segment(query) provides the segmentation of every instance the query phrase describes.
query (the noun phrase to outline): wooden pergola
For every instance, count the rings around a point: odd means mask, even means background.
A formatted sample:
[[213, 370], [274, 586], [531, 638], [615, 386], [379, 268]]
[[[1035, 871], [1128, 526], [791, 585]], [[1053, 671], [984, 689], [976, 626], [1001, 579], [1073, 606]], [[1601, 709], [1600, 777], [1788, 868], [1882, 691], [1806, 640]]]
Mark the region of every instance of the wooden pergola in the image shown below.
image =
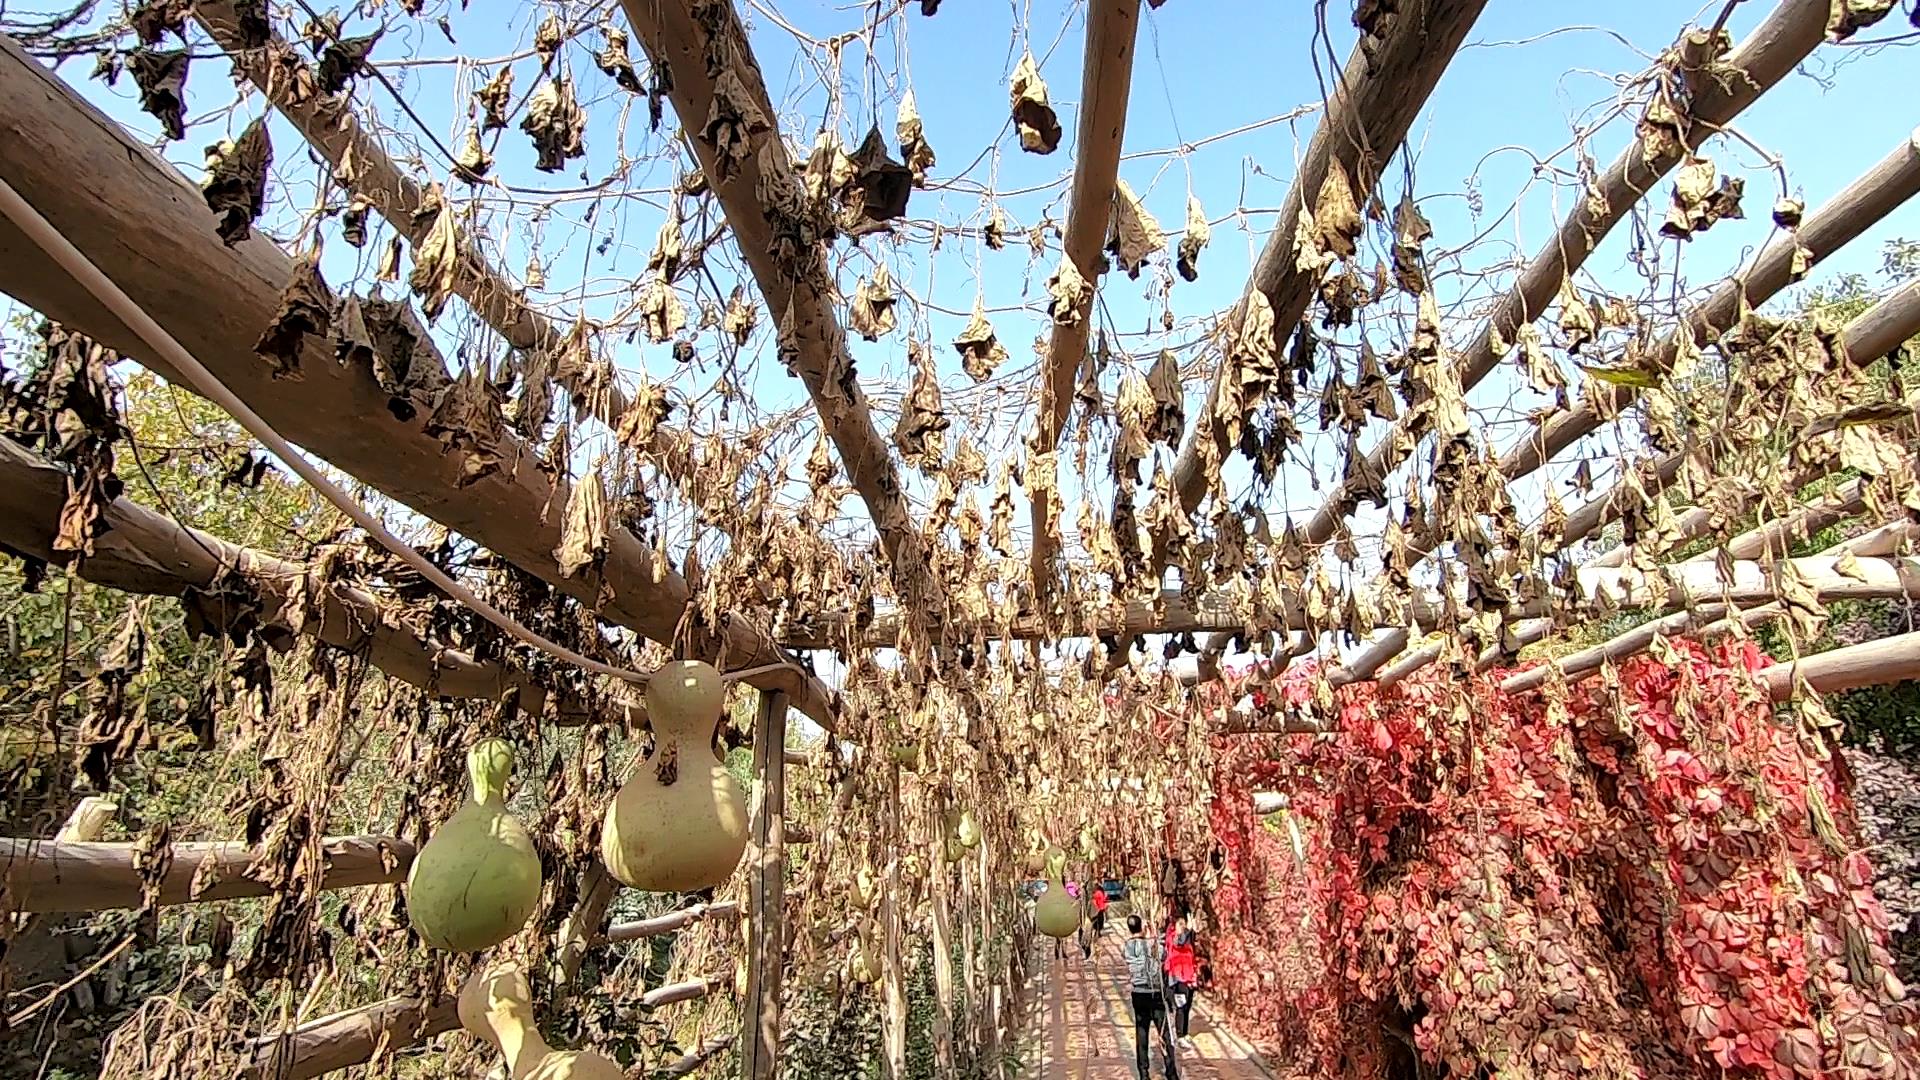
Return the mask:
[[[1196, 392], [1181, 431], [1154, 433], [1176, 455], [1151, 484], [1080, 460], [1077, 492], [1061, 483], [1074, 416], [1125, 443], [1142, 432], [1080, 401], [1088, 378], [1100, 397], [1098, 304], [1115, 268], [1104, 251], [1133, 195], [1119, 178], [1142, 13], [1138, 0], [1095, 0], [1085, 7], [1082, 83], [1064, 221], [1033, 241], [1055, 288], [1017, 450], [972, 471], [941, 460], [940, 492], [925, 499], [884, 413], [855, 367], [848, 267], [815, 172], [842, 166], [830, 153], [804, 161], [732, 0], [621, 0], [632, 78], [675, 117], [716, 228], [740, 263], [738, 343], [774, 356], [803, 386], [823, 443], [813, 491], [851, 490], [865, 516], [837, 556], [860, 570], [844, 595], [809, 611], [738, 595], [615, 519], [601, 521], [586, 559], [570, 559], [571, 520], [608, 496], [601, 473], [555, 466], [540, 429], [477, 421], [449, 435], [447, 409], [484, 410], [473, 358], [449, 357], [408, 301], [323, 291], [326, 305], [352, 304], [363, 337], [307, 333], [278, 370], [255, 350], [309, 264], [262, 232], [223, 240], [205, 193], [12, 39], [0, 48], [0, 289], [70, 332], [203, 394], [204, 379], [168, 360], [177, 347], [289, 444], [568, 596], [607, 629], [714, 662], [758, 689], [753, 827], [742, 897], [627, 926], [605, 924], [615, 885], [597, 863], [582, 868], [561, 956], [571, 977], [587, 947], [735, 920], [745, 927], [743, 979], [719, 970], [647, 992], [648, 1008], [739, 991], [740, 1033], [696, 1047], [665, 1071], [682, 1076], [737, 1045], [747, 1077], [771, 1077], [782, 1050], [782, 970], [798, 931], [788, 923], [789, 845], [813, 842], [821, 866], [853, 842], [833, 820], [789, 821], [787, 766], [840, 771], [874, 721], [816, 673], [811, 657], [895, 655], [916, 686], [959, 678], [963, 655], [1035, 667], [1068, 639], [1093, 639], [1094, 685], [1125, 669], [1136, 637], [1203, 634], [1199, 682], [1215, 678], [1230, 642], [1270, 643], [1255, 679], [1317, 653], [1316, 681], [1397, 683], [1436, 663], [1463, 677], [1511, 665], [1521, 649], [1622, 610], [1645, 617], [1612, 639], [1505, 676], [1508, 693], [1551, 692], [1678, 635], [1712, 637], [1817, 616], [1830, 601], [1920, 598], [1920, 566], [1908, 552], [1920, 506], [1912, 400], [1876, 397], [1863, 372], [1920, 333], [1920, 283], [1889, 292], [1840, 327], [1762, 321], [1754, 312], [1920, 193], [1920, 134], [1902, 141], [1821, 206], [1778, 202], [1767, 239], [1722, 281], [1657, 319], [1609, 315], [1577, 278], [1611, 233], [1669, 192], [1690, 213], [1702, 150], [1824, 43], [1867, 26], [1866, 4], [1784, 0], [1737, 43], [1720, 25], [1686, 26], [1644, 79], [1634, 142], [1591, 176], [1551, 235], [1459, 334], [1439, 321], [1412, 194], [1394, 167], [1416, 120], [1487, 6], [1484, 0], [1402, 0], [1356, 6], [1358, 43], [1335, 79], [1239, 302], [1195, 326]], [[661, 411], [651, 383], [623, 381], [583, 317], [536, 301], [455, 225], [455, 175], [396, 156], [353, 93], [322, 93], [283, 24], [245, 1], [199, 0], [192, 22], [293, 130], [351, 208], [383, 218], [436, 293], [506, 344], [522, 385], [566, 394], [578, 428], [600, 430], [698, 508], [729, 451], [726, 435]], [[434, 699], [492, 702], [511, 692], [524, 712], [556, 724], [645, 723], [629, 684], [599, 675], [536, 675], [536, 648], [514, 643], [483, 657], [443, 640], [377, 584], [235, 545], [123, 496], [97, 507], [105, 528], [84, 555], [62, 547], [73, 471], [36, 448], [0, 438], [0, 549], [71, 569], [86, 582], [201, 605], [238, 591], [249, 626], [347, 651]], [[1349, 274], [1367, 292], [1359, 247], [1384, 236], [1413, 319], [1385, 320], [1402, 374], [1391, 417], [1350, 399], [1342, 472], [1300, 522], [1241, 513], [1222, 473], [1273, 414], [1291, 414], [1295, 357]], [[6, 895], [20, 913], [77, 912], [148, 904], [135, 844], [21, 839], [5, 843]], [[458, 1027], [450, 1001], [409, 996], [259, 1038], [256, 1076], [316, 1077]], [[1709, 352], [1771, 371], [1793, 445], [1773, 448], [1726, 424], [1673, 418], [1678, 390]], [[1920, 634], [1803, 656], [1766, 674], [1773, 700], [1920, 677]], [[161, 905], [269, 894], [246, 843], [173, 844]], [[1495, 448], [1465, 397], [1509, 365], [1559, 379], [1557, 399]], [[1635, 421], [1612, 484], [1575, 507], [1523, 498], [1588, 437]], [[396, 836], [328, 837], [326, 890], [403, 881], [414, 845]], [[996, 561], [956, 508], [1005, 479], [1017, 467], [1029, 520], [1026, 547]], [[977, 975], [953, 970], [950, 936], [994, 918], [988, 907], [952, 912], [932, 888], [935, 965], [944, 989]], [[807, 518], [762, 507], [762, 523], [715, 515], [730, 549], [751, 552]], [[831, 752], [786, 753], [789, 708], [828, 730]], [[889, 1062], [899, 1069], [904, 996], [888, 968]], [[874, 25], [934, 13], [936, 3], [872, 5]], [[1815, 555], [1794, 554], [1815, 533], [1852, 522], [1852, 537]], [[1276, 724], [1233, 713], [1214, 720], [1217, 734], [1273, 732]], [[987, 853], [945, 879], [989, 889]], [[1418, 468], [1414, 499], [1386, 496], [1389, 477]], [[73, 272], [77, 257], [111, 281], [118, 301]], [[898, 958], [902, 919], [888, 907], [885, 948]], [[795, 543], [835, 551], [835, 536], [816, 530]], [[1800, 493], [1844, 471], [1849, 477], [1808, 500]], [[1011, 994], [1011, 977], [991, 972], [989, 995]], [[1082, 513], [1076, 545], [1058, 518]], [[960, 1020], [942, 1015], [948, 1054]], [[1296, 716], [1277, 730], [1322, 731]]]

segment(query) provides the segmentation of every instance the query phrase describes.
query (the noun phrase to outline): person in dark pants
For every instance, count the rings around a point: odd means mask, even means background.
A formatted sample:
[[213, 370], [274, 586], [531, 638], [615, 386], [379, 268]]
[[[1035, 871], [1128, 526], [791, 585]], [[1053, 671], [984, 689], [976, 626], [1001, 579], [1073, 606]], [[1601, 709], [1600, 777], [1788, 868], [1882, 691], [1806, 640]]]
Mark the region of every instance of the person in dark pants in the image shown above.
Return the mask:
[[1189, 927], [1186, 916], [1177, 917], [1168, 928], [1165, 943], [1165, 961], [1174, 1030], [1183, 1046], [1192, 1047], [1189, 1035], [1189, 1021], [1199, 975], [1193, 932]]
[[1136, 1034], [1136, 1059], [1138, 1080], [1147, 1080], [1150, 1073], [1149, 1028], [1157, 1028], [1161, 1034], [1167, 1080], [1179, 1080], [1172, 1034], [1167, 1022], [1163, 961], [1158, 944], [1144, 934], [1144, 921], [1136, 914], [1128, 916], [1127, 924], [1130, 935], [1123, 947], [1123, 955], [1127, 963]]

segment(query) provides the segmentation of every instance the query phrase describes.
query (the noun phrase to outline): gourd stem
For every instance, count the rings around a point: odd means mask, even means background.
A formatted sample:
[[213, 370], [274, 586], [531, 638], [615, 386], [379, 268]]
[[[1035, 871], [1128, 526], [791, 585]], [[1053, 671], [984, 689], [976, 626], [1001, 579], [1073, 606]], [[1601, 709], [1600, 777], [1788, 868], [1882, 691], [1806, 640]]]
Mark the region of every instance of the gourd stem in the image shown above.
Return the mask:
[[468, 763], [472, 802], [485, 805], [504, 806], [513, 763], [513, 752], [510, 744], [503, 739], [492, 738], [479, 741], [469, 750]]

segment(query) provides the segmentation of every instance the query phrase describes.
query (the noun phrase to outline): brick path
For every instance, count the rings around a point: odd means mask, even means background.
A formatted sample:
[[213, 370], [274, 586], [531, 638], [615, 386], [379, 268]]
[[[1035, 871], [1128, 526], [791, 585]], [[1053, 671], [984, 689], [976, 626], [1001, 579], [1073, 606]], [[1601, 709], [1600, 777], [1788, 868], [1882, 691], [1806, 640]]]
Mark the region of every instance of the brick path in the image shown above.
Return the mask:
[[[1042, 962], [1048, 966], [1038, 1018], [1043, 1026], [1041, 1080], [1129, 1080], [1133, 1077], [1134, 1031], [1125, 965], [1121, 952], [1122, 936], [1110, 929], [1097, 945], [1091, 960], [1083, 960], [1077, 946], [1069, 940], [1063, 959], [1052, 959], [1051, 943], [1042, 938]], [[1212, 1020], [1203, 994], [1192, 1012], [1190, 1030], [1193, 1048], [1176, 1047], [1181, 1080], [1277, 1080], [1249, 1047]], [[1156, 1033], [1150, 1046], [1153, 1080], [1163, 1077], [1162, 1043]]]

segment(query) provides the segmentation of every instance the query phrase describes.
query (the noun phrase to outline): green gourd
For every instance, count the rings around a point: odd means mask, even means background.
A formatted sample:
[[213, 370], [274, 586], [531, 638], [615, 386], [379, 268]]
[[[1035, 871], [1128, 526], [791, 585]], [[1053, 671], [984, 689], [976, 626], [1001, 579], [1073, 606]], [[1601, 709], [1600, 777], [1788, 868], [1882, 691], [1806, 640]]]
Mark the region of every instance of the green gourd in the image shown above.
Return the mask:
[[510, 963], [477, 972], [462, 986], [456, 1004], [461, 1026], [505, 1055], [509, 1080], [624, 1080], [624, 1069], [608, 1058], [592, 1051], [564, 1051], [551, 1048], [540, 1035], [530, 1001], [530, 987], [523, 969]]
[[522, 930], [538, 905], [542, 883], [540, 860], [526, 828], [505, 809], [505, 795], [513, 764], [513, 749], [504, 739], [490, 738], [475, 743], [466, 757], [471, 786], [470, 796], [421, 848], [410, 867], [406, 888], [407, 907], [412, 925], [429, 947], [454, 951], [479, 951], [498, 944]]
[[1081, 926], [1081, 909], [1078, 901], [1067, 893], [1064, 882], [1066, 853], [1057, 847], [1047, 853], [1047, 889], [1036, 902], [1034, 915], [1036, 928], [1043, 934], [1062, 939], [1073, 936]]
[[711, 746], [724, 705], [726, 687], [718, 670], [701, 661], [679, 661], [666, 664], [649, 679], [645, 695], [655, 740], [652, 754], [632, 773], [607, 808], [601, 839], [602, 859], [611, 873], [627, 886], [650, 891], [694, 891], [724, 883], [740, 862], [750, 831], [744, 794]]

